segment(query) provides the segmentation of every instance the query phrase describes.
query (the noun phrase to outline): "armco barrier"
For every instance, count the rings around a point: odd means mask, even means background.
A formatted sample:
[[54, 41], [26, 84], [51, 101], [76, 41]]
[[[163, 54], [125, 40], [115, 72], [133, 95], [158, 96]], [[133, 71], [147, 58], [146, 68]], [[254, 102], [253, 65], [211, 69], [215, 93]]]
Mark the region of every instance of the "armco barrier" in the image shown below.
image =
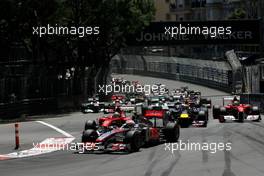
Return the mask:
[[57, 103], [55, 99], [51, 98], [46, 98], [48, 99], [39, 99], [23, 100], [16, 102], [10, 103], [0, 104], [0, 119], [5, 120], [5, 119], [16, 118], [20, 118], [22, 114], [27, 115], [39, 114], [43, 113], [53, 111], [56, 109], [56, 105]]
[[186, 58], [166, 57], [160, 56], [148, 56], [120, 55], [114, 57], [112, 63], [112, 72], [119, 73], [134, 74], [164, 78], [189, 82], [206, 86], [214, 88], [228, 92], [232, 92], [232, 70], [230, 66], [227, 62], [223, 61], [214, 61], [202, 60]]
[[62, 97], [41, 98], [31, 99], [27, 99], [10, 103], [6, 103], [0, 104], [0, 118], [1, 120], [5, 120], [13, 118], [19, 118], [23, 115], [32, 115], [39, 114], [52, 113], [69, 111], [78, 109], [83, 101], [83, 98], [79, 96], [74, 96], [70, 97], [66, 96], [60, 96]]

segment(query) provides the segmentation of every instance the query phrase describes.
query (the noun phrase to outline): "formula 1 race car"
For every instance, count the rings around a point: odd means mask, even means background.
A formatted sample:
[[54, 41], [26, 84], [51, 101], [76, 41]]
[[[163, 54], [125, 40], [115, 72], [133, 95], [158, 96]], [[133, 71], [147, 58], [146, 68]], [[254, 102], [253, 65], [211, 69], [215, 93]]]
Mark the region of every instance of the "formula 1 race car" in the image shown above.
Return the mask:
[[134, 152], [138, 151], [143, 144], [144, 139], [142, 134], [142, 130], [135, 127], [135, 123], [132, 121], [130, 117], [126, 117], [125, 114], [115, 113], [106, 117], [99, 118], [98, 123], [90, 120], [85, 123], [85, 127], [82, 136], [82, 142], [86, 147], [89, 143], [89, 150], [85, 150], [87, 151], [119, 152]]
[[102, 110], [103, 113], [106, 114], [110, 113], [114, 113], [116, 108], [116, 104], [114, 103], [108, 103], [107, 105], [107, 102]]
[[85, 143], [93, 143], [94, 148], [91, 148], [91, 151], [118, 152], [122, 151], [125, 152], [134, 152], [139, 151], [140, 148], [143, 144], [141, 132], [136, 128], [130, 127], [128, 123], [124, 123], [121, 127], [117, 127], [105, 128], [101, 126], [97, 127], [90, 127], [86, 130], [83, 133], [82, 138], [82, 142]]
[[[261, 120], [260, 110], [259, 110], [258, 106], [255, 106], [247, 104], [240, 104], [240, 102], [238, 98], [236, 97], [225, 97], [227, 98], [223, 98], [223, 106], [221, 106], [215, 105], [213, 108], [213, 118], [215, 119], [219, 119], [220, 124], [221, 123], [223, 123], [227, 120], [234, 120], [240, 122], [244, 122], [244, 120], [259, 121]], [[232, 101], [231, 102], [226, 105], [224, 104], [228, 101]]]
[[149, 125], [148, 126], [148, 132], [146, 133], [149, 133], [148, 139], [145, 140], [145, 143], [154, 142], [164, 142], [162, 141], [169, 142], [177, 142], [179, 138], [180, 132], [180, 128], [176, 120], [171, 116], [167, 110], [143, 110], [143, 116], [146, 121], [145, 124]]
[[179, 125], [182, 127], [188, 127], [191, 125], [195, 126], [196, 127], [207, 127], [208, 119], [208, 111], [206, 107], [196, 107], [193, 103], [191, 104], [183, 110], [178, 118]]
[[211, 108], [212, 104], [211, 99], [209, 98], [200, 98], [200, 105], [208, 108]]
[[[165, 115], [165, 111], [149, 110], [144, 111], [144, 116], [138, 117], [131, 118], [127, 117], [123, 114], [118, 116], [111, 115], [107, 117], [99, 118], [97, 123], [94, 121], [88, 121], [86, 122], [82, 137], [82, 142], [85, 144], [91, 144], [92, 142], [94, 148], [90, 149], [90, 151], [118, 152], [135, 152], [139, 150], [142, 146], [154, 143], [165, 142], [174, 142], [178, 141], [179, 135], [179, 127], [177, 123], [169, 119], [169, 116]], [[136, 124], [134, 120], [138, 122]]]
[[98, 98], [88, 98], [88, 101], [87, 102], [82, 104], [81, 107], [81, 111], [84, 113], [97, 113], [102, 109], [104, 105], [100, 103]]
[[[98, 118], [97, 120], [97, 124], [100, 126], [107, 128], [112, 127], [121, 127], [126, 121], [131, 119], [131, 117], [127, 117], [124, 111], [120, 111], [120, 113], [118, 112], [113, 113], [115, 114], [111, 114], [107, 116]], [[87, 121], [85, 125], [85, 130], [89, 129], [90, 126], [92, 126], [91, 123], [91, 121]]]

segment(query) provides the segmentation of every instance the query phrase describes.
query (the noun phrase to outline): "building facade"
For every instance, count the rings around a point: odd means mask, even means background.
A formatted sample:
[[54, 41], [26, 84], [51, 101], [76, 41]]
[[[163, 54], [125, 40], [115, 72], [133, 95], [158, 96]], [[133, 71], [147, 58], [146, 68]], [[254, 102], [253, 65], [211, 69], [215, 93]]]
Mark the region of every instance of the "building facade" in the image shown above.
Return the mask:
[[[157, 10], [155, 18], [155, 22], [162, 21], [204, 21], [217, 20], [240, 19], [257, 19], [264, 18], [264, 4], [263, 0], [254, 0], [250, 1], [246, 0], [155, 0], [155, 5]], [[169, 53], [176, 56], [183, 56], [197, 58], [206, 58], [208, 59], [225, 57], [224, 56], [225, 51], [232, 49], [235, 50], [239, 57], [245, 57], [249, 56], [253, 54], [259, 54], [263, 55], [264, 51], [263, 47], [264, 39], [262, 35], [261, 44], [254, 45], [250, 45], [245, 44], [241, 45], [228, 45], [223, 46], [219, 45], [211, 46], [171, 46], [171, 50]], [[262, 22], [262, 29], [264, 29], [263, 25], [263, 19]]]

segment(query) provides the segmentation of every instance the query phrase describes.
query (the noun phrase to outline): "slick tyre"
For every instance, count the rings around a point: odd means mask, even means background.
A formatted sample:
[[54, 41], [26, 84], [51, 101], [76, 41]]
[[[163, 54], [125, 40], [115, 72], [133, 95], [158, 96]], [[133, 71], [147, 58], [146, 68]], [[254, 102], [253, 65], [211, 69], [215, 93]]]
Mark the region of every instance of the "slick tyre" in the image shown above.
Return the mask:
[[127, 151], [130, 153], [134, 152], [138, 152], [141, 146], [141, 136], [139, 132], [137, 131], [128, 131], [125, 137], [125, 140], [124, 140], [126, 144], [130, 144], [130, 149]]
[[225, 123], [226, 120], [225, 120], [223, 115], [219, 116], [219, 122], [221, 123]]
[[96, 130], [97, 128], [96, 122], [93, 120], [89, 120], [87, 121], [86, 121], [84, 129], [85, 131], [89, 129]]
[[238, 115], [238, 122], [243, 123], [244, 122], [245, 114], [241, 112], [239, 112]]
[[82, 143], [91, 142], [95, 142], [95, 141], [98, 137], [98, 135], [96, 131], [91, 129], [87, 129], [89, 130], [85, 130], [82, 135]]
[[219, 118], [220, 110], [220, 106], [216, 105], [214, 107], [213, 105], [213, 110], [212, 114], [213, 112], [213, 117], [214, 119], [218, 119]]
[[165, 128], [164, 131], [165, 132], [164, 135], [165, 133], [166, 142], [177, 142], [179, 138], [180, 134], [180, 128], [178, 124], [176, 123], [168, 123]]
[[253, 121], [255, 122], [260, 122], [261, 120], [261, 116], [260, 111], [258, 106], [253, 106], [252, 109], [252, 115], [257, 115], [260, 117], [256, 120]]

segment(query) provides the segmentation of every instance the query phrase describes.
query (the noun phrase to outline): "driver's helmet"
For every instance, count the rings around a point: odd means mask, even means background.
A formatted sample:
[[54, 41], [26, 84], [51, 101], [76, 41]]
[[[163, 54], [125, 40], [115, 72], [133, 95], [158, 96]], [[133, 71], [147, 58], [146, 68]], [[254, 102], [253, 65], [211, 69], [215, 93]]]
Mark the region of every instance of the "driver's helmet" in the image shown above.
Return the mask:
[[169, 101], [172, 102], [174, 101], [173, 97], [169, 97]]
[[178, 105], [182, 104], [178, 99], [175, 104]]
[[137, 112], [134, 110], [131, 112], [133, 116], [137, 116]]
[[178, 103], [175, 107], [176, 109], [180, 109], [181, 107], [180, 103], [179, 105]]
[[127, 120], [126, 123], [126, 127], [127, 127], [131, 128], [135, 126], [135, 122], [132, 120]]
[[233, 100], [234, 102], [237, 101], [238, 101], [238, 100], [237, 96], [234, 96]]
[[234, 100], [233, 105], [238, 106], [240, 104], [239, 101], [235, 101]]
[[115, 118], [119, 118], [120, 117], [120, 113], [119, 112], [115, 112], [112, 117]]
[[120, 107], [116, 107], [115, 110], [117, 113], [121, 114], [121, 108]]

